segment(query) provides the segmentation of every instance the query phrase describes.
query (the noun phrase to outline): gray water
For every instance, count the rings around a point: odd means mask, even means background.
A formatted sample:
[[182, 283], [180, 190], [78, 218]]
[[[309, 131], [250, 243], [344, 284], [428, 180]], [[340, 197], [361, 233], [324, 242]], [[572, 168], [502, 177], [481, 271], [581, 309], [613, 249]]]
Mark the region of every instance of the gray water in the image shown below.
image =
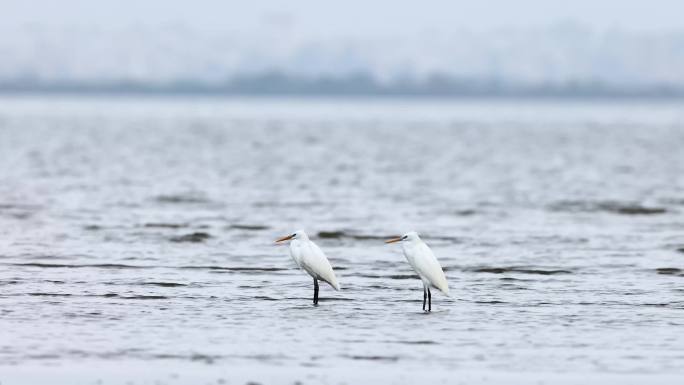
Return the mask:
[[[130, 99], [67, 99], [57, 97], [0, 99], [0, 384], [70, 384], [305, 383], [587, 383], [680, 383], [684, 378], [684, 113], [683, 103], [607, 102], [374, 101]], [[453, 297], [433, 292], [433, 313], [422, 313], [422, 283], [414, 277], [398, 246], [383, 244], [382, 239], [412, 230], [419, 231], [444, 266]], [[304, 228], [329, 256], [343, 290], [322, 286], [320, 306], [311, 306], [312, 282], [273, 239]]]

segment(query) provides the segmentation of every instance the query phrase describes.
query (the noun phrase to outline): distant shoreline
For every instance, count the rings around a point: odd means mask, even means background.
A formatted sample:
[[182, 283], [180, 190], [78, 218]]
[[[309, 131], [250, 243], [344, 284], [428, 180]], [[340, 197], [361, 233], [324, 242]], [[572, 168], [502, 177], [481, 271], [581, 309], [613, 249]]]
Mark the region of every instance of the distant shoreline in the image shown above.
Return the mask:
[[684, 93], [669, 94], [647, 93], [598, 93], [584, 94], [562, 93], [546, 93], [542, 92], [534, 93], [515, 92], [503, 93], [388, 93], [376, 92], [372, 93], [300, 92], [289, 91], [275, 92], [245, 92], [222, 90], [168, 90], [146, 89], [112, 89], [102, 88], [80, 89], [42, 88], [18, 89], [0, 88], [0, 96], [8, 97], [15, 96], [42, 96], [51, 97], [66, 96], [121, 97], [188, 97], [192, 96], [214, 98], [287, 98], [310, 99], [322, 98], [331, 99], [399, 99], [422, 100], [562, 100], [572, 101], [577, 100], [598, 100], [637, 101], [642, 100], [659, 101], [673, 101], [684, 100]]
[[684, 99], [684, 87], [654, 84], [638, 86], [632, 85], [611, 85], [593, 81], [571, 81], [561, 84], [520, 84], [493, 79], [479, 79], [455, 78], [443, 75], [437, 75], [421, 80], [396, 80], [389, 82], [382, 82], [365, 73], [338, 77], [317, 77], [313, 78], [276, 73], [265, 73], [253, 75], [242, 75], [214, 82], [194, 79], [184, 79], [161, 82], [122, 80], [99, 81], [63, 80], [52, 81], [28, 78], [0, 81], [0, 95], [34, 94], [45, 95], [56, 94], [118, 96], [197, 96], [220, 97], [292, 97], [365, 98], [460, 99], [634, 99], [662, 100]]

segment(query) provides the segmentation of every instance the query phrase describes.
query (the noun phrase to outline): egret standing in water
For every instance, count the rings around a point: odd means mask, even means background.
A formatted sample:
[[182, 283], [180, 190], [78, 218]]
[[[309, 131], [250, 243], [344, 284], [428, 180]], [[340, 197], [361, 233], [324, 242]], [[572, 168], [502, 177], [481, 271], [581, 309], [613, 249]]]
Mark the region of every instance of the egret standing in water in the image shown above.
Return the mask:
[[430, 287], [435, 287], [449, 297], [449, 287], [444, 273], [440, 264], [429, 247], [422, 240], [416, 232], [410, 232], [400, 237], [384, 241], [387, 243], [401, 242], [403, 252], [408, 262], [416, 273], [418, 274], [423, 283], [424, 288], [423, 309], [425, 312], [426, 302], [426, 298], [428, 302], [428, 311], [431, 311], [431, 294]]
[[298, 266], [309, 274], [313, 278], [314, 284], [314, 294], [313, 301], [314, 305], [318, 304], [319, 287], [318, 280], [324, 281], [331, 285], [338, 292], [340, 288], [330, 263], [321, 249], [313, 242], [308, 237], [304, 231], [300, 230], [290, 235], [277, 239], [276, 242], [290, 241], [290, 254]]

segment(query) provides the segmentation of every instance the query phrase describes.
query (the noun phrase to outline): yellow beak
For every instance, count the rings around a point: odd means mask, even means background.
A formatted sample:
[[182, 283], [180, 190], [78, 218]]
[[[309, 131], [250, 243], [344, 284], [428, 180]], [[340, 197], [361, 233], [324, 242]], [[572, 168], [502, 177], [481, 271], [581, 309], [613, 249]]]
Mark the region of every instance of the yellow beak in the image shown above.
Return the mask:
[[280, 238], [275, 241], [276, 243], [279, 242], [285, 241], [289, 240], [293, 238], [293, 235], [287, 235], [289, 236], [285, 236]]
[[390, 239], [385, 241], [386, 244], [398, 242], [402, 240], [401, 236], [396, 238]]

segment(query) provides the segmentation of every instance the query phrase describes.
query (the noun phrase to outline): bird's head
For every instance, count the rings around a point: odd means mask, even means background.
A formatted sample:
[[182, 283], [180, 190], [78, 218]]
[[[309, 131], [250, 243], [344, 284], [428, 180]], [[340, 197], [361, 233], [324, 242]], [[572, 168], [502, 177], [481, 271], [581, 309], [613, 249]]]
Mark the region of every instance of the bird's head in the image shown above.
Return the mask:
[[385, 243], [406, 242], [408, 242], [420, 240], [420, 238], [417, 232], [413, 231], [411, 231], [399, 237], [391, 239], [385, 241]]
[[295, 239], [308, 239], [308, 237], [306, 233], [302, 230], [298, 230], [290, 234], [282, 237], [276, 240], [276, 243]]

